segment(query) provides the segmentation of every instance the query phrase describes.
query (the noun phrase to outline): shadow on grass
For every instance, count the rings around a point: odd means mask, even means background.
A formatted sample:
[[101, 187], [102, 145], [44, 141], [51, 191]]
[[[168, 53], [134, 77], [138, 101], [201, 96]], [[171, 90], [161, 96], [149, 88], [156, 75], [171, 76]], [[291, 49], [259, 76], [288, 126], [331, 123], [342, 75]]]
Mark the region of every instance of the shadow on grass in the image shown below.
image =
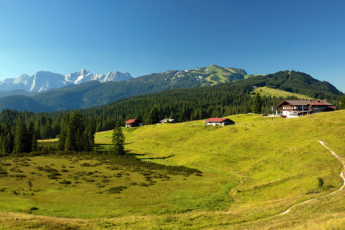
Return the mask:
[[145, 158], [140, 158], [140, 160], [151, 160], [162, 159], [166, 159], [176, 156], [174, 155], [175, 154], [163, 157], [159, 157]]

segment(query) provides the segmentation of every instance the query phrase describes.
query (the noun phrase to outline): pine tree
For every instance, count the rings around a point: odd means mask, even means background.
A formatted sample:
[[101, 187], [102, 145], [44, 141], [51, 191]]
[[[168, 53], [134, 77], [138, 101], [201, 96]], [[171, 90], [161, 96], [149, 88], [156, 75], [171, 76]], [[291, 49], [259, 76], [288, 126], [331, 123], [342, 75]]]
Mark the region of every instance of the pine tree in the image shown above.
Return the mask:
[[86, 129], [81, 136], [80, 143], [80, 151], [91, 151], [92, 147], [92, 144], [90, 142], [89, 133], [88, 129]]
[[78, 151], [82, 151], [84, 150], [81, 139], [80, 129], [77, 130], [76, 140], [75, 147], [76, 145], [75, 149]]
[[112, 142], [114, 145], [113, 153], [116, 155], [124, 155], [125, 153], [124, 146], [125, 138], [122, 132], [122, 128], [119, 125], [119, 123], [117, 123], [114, 129], [113, 135]]
[[345, 109], [345, 96], [343, 96], [340, 101], [341, 109]]
[[60, 136], [58, 143], [58, 149], [61, 151], [65, 150], [65, 146], [67, 137], [67, 131], [70, 117], [68, 113], [63, 119], [61, 123], [61, 127]]
[[[85, 128], [83, 122], [83, 118], [79, 112], [77, 112], [73, 111], [70, 116], [70, 119], [68, 125], [66, 135], [67, 133], [66, 140], [64, 148], [65, 146], [65, 151], [78, 151], [78, 146], [79, 148], [77, 141], [79, 141], [81, 139], [77, 140], [78, 138], [78, 136], [80, 139], [80, 133], [82, 133], [83, 132]], [[79, 131], [79, 136], [78, 135], [78, 129]]]
[[154, 105], [148, 116], [147, 124], [154, 124], [159, 122], [159, 117], [158, 110], [156, 106], [157, 105]]
[[32, 149], [28, 149], [28, 144], [27, 144], [29, 140], [27, 139], [28, 135], [26, 126], [24, 122], [23, 123], [22, 115], [20, 114], [17, 121], [17, 125], [15, 131], [14, 143], [14, 147], [13, 152], [16, 153], [30, 152], [31, 150]]
[[13, 141], [14, 142], [12, 133], [10, 132], [9, 132], [6, 137], [5, 141], [3, 143], [3, 148], [6, 154], [7, 153], [12, 153], [13, 151], [14, 145]]
[[37, 141], [35, 134], [32, 135], [32, 140], [31, 151], [33, 152], [37, 151], [38, 146]]
[[256, 94], [253, 100], [253, 105], [252, 112], [256, 114], [260, 114], [261, 112], [262, 106], [261, 97], [259, 93], [256, 93]]

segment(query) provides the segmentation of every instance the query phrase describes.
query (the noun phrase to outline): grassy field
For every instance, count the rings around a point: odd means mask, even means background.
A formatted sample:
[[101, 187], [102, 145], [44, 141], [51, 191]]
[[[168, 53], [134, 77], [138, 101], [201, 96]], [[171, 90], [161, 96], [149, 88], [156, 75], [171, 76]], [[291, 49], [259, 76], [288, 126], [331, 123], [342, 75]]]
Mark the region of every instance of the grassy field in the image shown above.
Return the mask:
[[[340, 229], [345, 223], [345, 204], [343, 200], [344, 191], [325, 197], [295, 208], [286, 215], [277, 215], [296, 203], [327, 194], [340, 188], [343, 183], [339, 175], [342, 169], [341, 163], [316, 141], [322, 140], [339, 155], [345, 156], [345, 110], [292, 119], [271, 118], [254, 115], [237, 115], [228, 117], [236, 122], [235, 126], [219, 127], [205, 127], [203, 120], [176, 124], [155, 125], [123, 129], [126, 137], [126, 150], [141, 159], [140, 163], [127, 163], [120, 160], [113, 160], [109, 157], [63, 156], [6, 157], [1, 159], [0, 182], [0, 228], [27, 228], [37, 225], [43, 229], [57, 228], [64, 229], [102, 229], [106, 228], [133, 229], [300, 229]], [[112, 130], [95, 134], [99, 149], [107, 149], [111, 142]], [[186, 166], [191, 172], [173, 172], [166, 166]], [[54, 180], [48, 176], [52, 174], [55, 168], [59, 174]], [[320, 177], [324, 183], [320, 187]]]
[[[266, 87], [260, 87], [258, 88], [257, 88], [253, 91], [260, 93], [262, 97], [263, 96], [268, 96], [283, 97], [294, 96], [298, 98], [299, 99], [307, 99], [311, 98], [305, 95], [294, 93], [289, 92], [277, 89], [270, 88]], [[311, 99], [313, 99], [312, 97]]]

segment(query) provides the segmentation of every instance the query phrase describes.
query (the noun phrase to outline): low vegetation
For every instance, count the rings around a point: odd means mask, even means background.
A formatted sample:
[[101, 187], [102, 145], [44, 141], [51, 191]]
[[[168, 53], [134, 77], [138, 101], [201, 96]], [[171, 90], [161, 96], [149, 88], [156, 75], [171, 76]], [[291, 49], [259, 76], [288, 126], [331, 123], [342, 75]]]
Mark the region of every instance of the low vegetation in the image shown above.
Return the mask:
[[[122, 128], [126, 139], [125, 149], [128, 153], [124, 156], [111, 156], [107, 151], [112, 143], [112, 130], [95, 134], [96, 152], [88, 155], [82, 153], [72, 155], [67, 153], [19, 157], [9, 156], [1, 158], [0, 179], [0, 200], [1, 204], [0, 227], [13, 228], [33, 226], [39, 226], [46, 229], [59, 223], [66, 228], [76, 228], [187, 229], [215, 228], [219, 229], [312, 228], [340, 228], [344, 222], [344, 209], [342, 198], [343, 191], [297, 207], [285, 215], [277, 215], [296, 203], [327, 194], [340, 188], [343, 182], [339, 176], [342, 166], [317, 140], [322, 140], [339, 155], [345, 156], [343, 136], [345, 132], [345, 111], [338, 111], [291, 119], [274, 118], [255, 115], [235, 115], [230, 117], [237, 125], [222, 127], [205, 127], [203, 120], [183, 123], [145, 126], [138, 128]], [[51, 217], [86, 218], [85, 220], [77, 219], [56, 219]], [[49, 217], [25, 216], [30, 213]], [[17, 215], [9, 212], [22, 213]], [[13, 221], [17, 216], [19, 221]]]

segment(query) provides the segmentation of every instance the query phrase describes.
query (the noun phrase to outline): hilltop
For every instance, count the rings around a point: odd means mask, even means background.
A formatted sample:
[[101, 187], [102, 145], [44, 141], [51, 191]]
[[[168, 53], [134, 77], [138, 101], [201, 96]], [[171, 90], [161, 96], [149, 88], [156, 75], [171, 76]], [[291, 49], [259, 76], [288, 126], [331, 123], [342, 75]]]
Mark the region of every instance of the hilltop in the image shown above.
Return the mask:
[[[322, 228], [342, 226], [344, 210], [341, 192], [295, 208], [287, 215], [276, 215], [288, 209], [291, 205], [336, 191], [343, 184], [339, 174], [343, 168], [340, 162], [316, 140], [322, 140], [339, 155], [345, 157], [343, 137], [345, 130], [344, 110], [293, 119], [269, 118], [256, 115], [238, 115], [228, 116], [237, 124], [233, 126], [219, 127], [205, 127], [204, 120], [174, 124], [144, 126], [139, 128], [123, 129], [126, 139], [126, 148], [130, 154], [138, 157], [144, 162], [158, 163], [168, 166], [183, 166], [200, 173], [170, 175], [156, 169], [136, 171], [136, 167], [111, 166], [109, 161], [93, 158], [48, 156], [28, 157], [14, 162], [12, 158], [2, 159], [2, 168], [8, 171], [8, 175], [26, 175], [25, 179], [18, 180], [15, 185], [6, 183], [7, 189], [0, 193], [1, 211], [30, 212], [41, 216], [21, 216], [15, 227], [24, 227], [34, 221], [37, 227], [46, 225], [49, 220], [51, 225], [60, 223], [67, 227], [72, 226], [100, 228], [110, 227], [120, 229], [125, 227], [135, 229], [149, 228], [184, 229], [220, 228], [261, 229], [270, 228], [281, 229], [302, 227], [306, 224]], [[96, 134], [96, 142], [102, 144], [97, 148], [106, 148], [111, 141], [112, 131], [106, 131]], [[61, 175], [55, 180], [48, 180], [44, 171], [36, 172], [38, 167], [59, 169]], [[23, 195], [27, 190], [27, 182], [29, 178], [33, 179], [34, 196]], [[78, 218], [98, 218], [89, 220], [60, 219], [47, 219], [43, 215]], [[124, 186], [120, 192], [113, 194], [103, 194], [112, 186]], [[24, 172], [20, 173], [8, 170], [13, 167]], [[8, 222], [2, 222], [0, 226], [8, 226]], [[13, 189], [17, 191], [18, 195], [10, 193]], [[4, 177], [0, 179], [5, 182], [9, 177]], [[320, 187], [319, 178], [324, 182]], [[63, 185], [69, 181], [72, 185]], [[0, 219], [5, 220], [3, 213]]]

